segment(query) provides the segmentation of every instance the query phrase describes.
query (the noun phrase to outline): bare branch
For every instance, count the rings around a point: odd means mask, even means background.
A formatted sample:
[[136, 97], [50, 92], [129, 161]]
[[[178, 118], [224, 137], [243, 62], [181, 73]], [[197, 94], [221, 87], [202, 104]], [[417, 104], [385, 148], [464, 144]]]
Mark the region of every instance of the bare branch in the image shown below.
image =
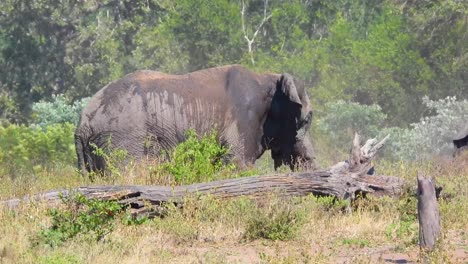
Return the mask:
[[241, 11], [241, 18], [242, 28], [244, 35], [245, 38], [248, 39], [247, 37], [247, 33], [246, 32], [244, 19], [245, 9], [245, 5], [243, 0], [241, 2], [242, 6]]
[[375, 139], [371, 139], [367, 140], [365, 144], [361, 148], [361, 142], [360, 137], [356, 132], [352, 143], [353, 144], [350, 155], [347, 161], [343, 161], [336, 164], [330, 168], [330, 171], [334, 173], [344, 173], [350, 171], [353, 177], [361, 177], [367, 174], [367, 173], [372, 166], [372, 161], [375, 157], [378, 151], [382, 148], [389, 137], [389, 134], [383, 139], [379, 142]]
[[259, 25], [256, 28], [256, 29], [251, 38], [248, 35], [245, 24], [245, 4], [244, 0], [242, 0], [241, 3], [241, 17], [242, 29], [244, 34], [244, 38], [246, 39], [248, 46], [248, 51], [250, 55], [252, 64], [256, 64], [255, 63], [253, 55], [253, 51], [252, 47], [256, 37], [265, 23], [272, 17], [272, 14], [268, 15], [267, 16], [268, 0], [264, 0], [264, 3], [263, 18]]

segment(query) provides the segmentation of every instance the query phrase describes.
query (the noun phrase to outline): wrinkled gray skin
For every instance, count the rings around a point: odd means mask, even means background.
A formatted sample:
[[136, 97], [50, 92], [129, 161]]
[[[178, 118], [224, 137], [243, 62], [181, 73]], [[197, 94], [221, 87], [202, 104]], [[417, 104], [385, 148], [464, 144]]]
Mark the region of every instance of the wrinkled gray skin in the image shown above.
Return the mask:
[[103, 158], [93, 154], [93, 143], [102, 149], [113, 148], [125, 149], [133, 158], [153, 157], [161, 154], [161, 150], [170, 150], [183, 141], [186, 129], [193, 128], [201, 135], [214, 129], [218, 132], [220, 142], [230, 149], [231, 158], [241, 166], [254, 163], [266, 150], [270, 149], [275, 169], [285, 163], [293, 169], [298, 165], [313, 167], [313, 149], [307, 133], [309, 129], [312, 115], [309, 99], [303, 86], [299, 85], [289, 74], [257, 74], [237, 65], [233, 65], [203, 70], [183, 75], [170, 75], [153, 71], [137, 71], [109, 84], [96, 93], [82, 112], [79, 124], [74, 134], [79, 166], [83, 172], [105, 170], [105, 162]]

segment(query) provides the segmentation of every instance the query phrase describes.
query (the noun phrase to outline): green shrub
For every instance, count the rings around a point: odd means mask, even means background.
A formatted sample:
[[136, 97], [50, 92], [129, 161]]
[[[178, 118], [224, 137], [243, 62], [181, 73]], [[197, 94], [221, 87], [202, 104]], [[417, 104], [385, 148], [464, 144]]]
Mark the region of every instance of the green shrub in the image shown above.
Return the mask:
[[335, 146], [349, 146], [355, 132], [358, 132], [364, 139], [377, 136], [383, 125], [387, 117], [378, 105], [362, 105], [358, 103], [351, 102], [339, 101], [327, 104], [325, 110], [325, 115], [319, 119], [318, 124], [319, 129], [326, 134], [327, 134]]
[[306, 213], [302, 210], [301, 210], [287, 202], [282, 203], [279, 200], [269, 205], [267, 208], [257, 208], [255, 213], [253, 213], [247, 223], [246, 231], [244, 235], [244, 238], [251, 240], [259, 238], [263, 238], [273, 240], [287, 240], [293, 238], [297, 233], [300, 227], [305, 223]]
[[30, 127], [22, 125], [10, 125], [6, 127], [0, 127], [0, 158], [1, 170], [7, 173], [14, 173], [22, 170], [31, 171], [39, 167], [45, 167], [59, 164], [61, 165], [65, 164], [69, 165], [74, 164], [76, 157], [74, 146], [74, 125], [66, 123], [62, 124], [50, 125], [44, 128], [34, 127]]
[[330, 196], [313, 196], [314, 203], [317, 204], [318, 207], [324, 211], [328, 212], [331, 214], [336, 214], [344, 212], [350, 205], [349, 201], [342, 199], [338, 199], [334, 197]]
[[353, 245], [357, 246], [361, 248], [369, 246], [370, 244], [369, 240], [365, 239], [353, 238], [345, 238], [340, 242], [344, 245], [346, 245], [353, 246]]
[[413, 245], [417, 243], [418, 228], [417, 219], [417, 198], [407, 194], [398, 201], [397, 208], [399, 215], [399, 220], [392, 223], [388, 226], [385, 231], [388, 238], [394, 238], [396, 237], [404, 240], [405, 245]]
[[51, 102], [42, 101], [32, 104], [34, 125], [38, 125], [42, 127], [48, 126], [53, 124], [66, 123], [71, 123], [76, 125], [78, 122], [80, 114], [83, 108], [88, 102], [90, 98], [83, 98], [78, 101], [71, 103], [62, 95], [54, 95]]
[[48, 215], [53, 219], [50, 227], [43, 228], [39, 233], [35, 243], [42, 242], [51, 246], [58, 246], [69, 239], [73, 238], [79, 234], [90, 235], [98, 241], [102, 239], [114, 229], [115, 221], [117, 217], [124, 207], [114, 201], [105, 201], [89, 199], [80, 194], [66, 198], [62, 198], [62, 202], [65, 206], [65, 209], [52, 209], [48, 211]]
[[41, 264], [77, 264], [84, 263], [76, 256], [62, 253], [58, 252], [55, 252], [48, 256], [43, 256], [38, 259], [38, 263]]
[[352, 140], [354, 132], [358, 132], [364, 140], [375, 137], [382, 138], [390, 133], [390, 138], [383, 152], [384, 156], [396, 160], [424, 160], [439, 155], [449, 155], [453, 153], [453, 146], [452, 141], [463, 129], [468, 118], [468, 100], [457, 100], [456, 97], [449, 97], [435, 101], [431, 100], [427, 97], [423, 97], [423, 102], [426, 107], [429, 115], [422, 117], [418, 123], [413, 123], [410, 128], [390, 127], [384, 127], [387, 117], [378, 105], [367, 106], [351, 102], [338, 101], [334, 103], [327, 104], [324, 116], [319, 119], [317, 124], [320, 132], [323, 132], [330, 141], [336, 147], [350, 146], [350, 141]]
[[[118, 148], [110, 150], [109, 148], [104, 149], [100, 148], [95, 144], [91, 142], [91, 147], [93, 148], [92, 153], [99, 157], [102, 157], [106, 163], [105, 170], [106, 171], [98, 172], [104, 175], [108, 175], [116, 177], [121, 177], [121, 170], [122, 166], [125, 162], [128, 157], [128, 150]], [[107, 147], [111, 145], [111, 139], [110, 137], [107, 143]], [[92, 172], [89, 176], [93, 179], [96, 173]]]
[[435, 101], [430, 100], [428, 97], [424, 97], [423, 102], [426, 106], [430, 114], [420, 119], [418, 123], [411, 124], [412, 129], [396, 128], [390, 128], [383, 131], [382, 134], [391, 133], [391, 138], [388, 144], [386, 153], [391, 154], [394, 159], [423, 160], [439, 155], [451, 155], [454, 151], [452, 141], [462, 130], [466, 124], [466, 120], [468, 120], [468, 100], [462, 100], [457, 101], [456, 97], [449, 97]]
[[187, 139], [176, 147], [170, 155], [170, 160], [162, 164], [158, 167], [158, 172], [167, 173], [173, 175], [177, 183], [189, 183], [206, 181], [214, 178], [216, 174], [223, 170], [230, 170], [234, 169], [234, 165], [230, 164], [225, 164], [224, 160], [227, 156], [229, 151], [218, 142], [216, 133], [214, 132], [210, 133], [199, 139], [195, 131], [193, 130], [188, 130], [186, 134]]

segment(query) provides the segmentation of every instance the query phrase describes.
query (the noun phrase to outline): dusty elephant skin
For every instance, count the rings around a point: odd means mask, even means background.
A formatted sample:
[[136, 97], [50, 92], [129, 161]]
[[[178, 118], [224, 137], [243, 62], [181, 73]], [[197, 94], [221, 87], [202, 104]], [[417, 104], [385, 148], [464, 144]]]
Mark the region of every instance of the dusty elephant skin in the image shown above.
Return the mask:
[[455, 151], [453, 154], [454, 158], [455, 157], [459, 156], [462, 152], [468, 150], [468, 124], [465, 124], [465, 125], [459, 132], [455, 137], [454, 141], [453, 139], [454, 148], [455, 146]]
[[241, 165], [254, 163], [267, 149], [271, 149], [272, 156], [276, 168], [285, 163], [293, 168], [298, 164], [310, 167], [313, 163], [313, 152], [311, 143], [307, 135], [312, 116], [309, 98], [304, 88], [288, 74], [257, 74], [237, 65], [233, 65], [203, 70], [183, 75], [171, 75], [153, 71], [137, 71], [109, 84], [96, 93], [82, 112], [79, 124], [74, 134], [79, 166], [83, 172], [106, 169], [104, 159], [93, 154], [93, 144], [103, 149], [123, 148], [135, 159], [160, 155], [161, 150], [170, 150], [184, 140], [186, 130], [193, 127], [200, 136], [215, 129], [218, 133], [220, 142], [229, 148], [235, 162]]

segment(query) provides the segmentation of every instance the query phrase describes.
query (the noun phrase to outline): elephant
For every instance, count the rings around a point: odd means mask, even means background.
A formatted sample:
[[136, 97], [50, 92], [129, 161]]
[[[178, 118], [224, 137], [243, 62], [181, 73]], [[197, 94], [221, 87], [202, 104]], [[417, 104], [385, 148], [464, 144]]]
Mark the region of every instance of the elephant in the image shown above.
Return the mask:
[[124, 149], [132, 158], [156, 157], [172, 149], [185, 139], [187, 129], [193, 129], [200, 135], [215, 131], [220, 143], [228, 148], [230, 160], [241, 166], [252, 165], [266, 150], [270, 150], [275, 170], [283, 164], [290, 166], [293, 171], [300, 167], [314, 168], [314, 152], [308, 133], [312, 118], [312, 110], [309, 98], [304, 85], [289, 74], [257, 73], [238, 65], [228, 65], [193, 72], [181, 75], [172, 75], [156, 71], [142, 70], [131, 73], [116, 81], [110, 83], [97, 92], [83, 109], [74, 135], [79, 168], [83, 173], [104, 170], [106, 166], [104, 158], [95, 154], [94, 148], [111, 149]]
[[467, 150], [468, 150], [468, 125], [465, 125], [457, 134], [454, 138], [453, 143], [455, 150], [453, 154], [453, 157], [456, 157], [461, 155], [461, 153]]

